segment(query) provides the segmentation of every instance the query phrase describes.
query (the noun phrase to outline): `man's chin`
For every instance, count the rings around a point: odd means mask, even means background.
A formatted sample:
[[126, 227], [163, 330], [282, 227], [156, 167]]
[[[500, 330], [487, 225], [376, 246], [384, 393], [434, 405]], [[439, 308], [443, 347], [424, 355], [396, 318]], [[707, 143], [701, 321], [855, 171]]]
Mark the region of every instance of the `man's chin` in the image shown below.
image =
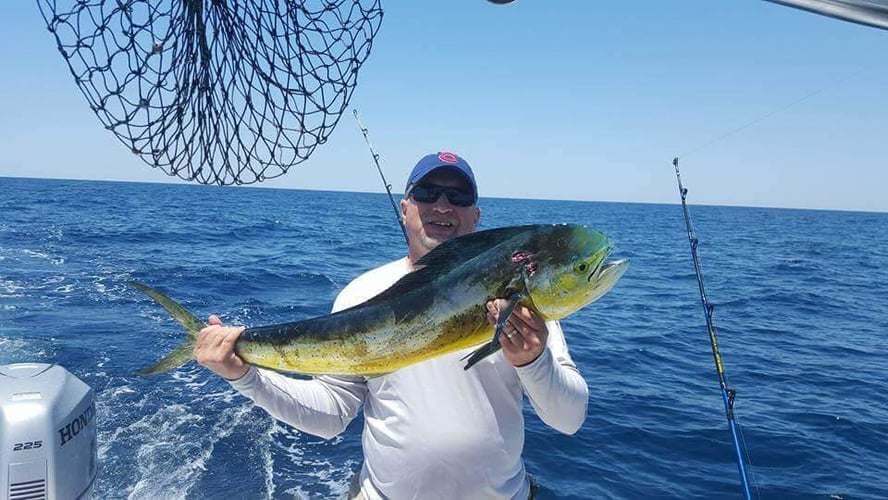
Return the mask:
[[446, 241], [455, 235], [458, 231], [457, 226], [441, 226], [434, 224], [425, 224], [423, 228], [423, 232], [425, 236], [433, 240], [440, 242]]
[[450, 236], [443, 237], [440, 235], [433, 235], [423, 234], [421, 240], [423, 245], [427, 250], [431, 250], [450, 238]]

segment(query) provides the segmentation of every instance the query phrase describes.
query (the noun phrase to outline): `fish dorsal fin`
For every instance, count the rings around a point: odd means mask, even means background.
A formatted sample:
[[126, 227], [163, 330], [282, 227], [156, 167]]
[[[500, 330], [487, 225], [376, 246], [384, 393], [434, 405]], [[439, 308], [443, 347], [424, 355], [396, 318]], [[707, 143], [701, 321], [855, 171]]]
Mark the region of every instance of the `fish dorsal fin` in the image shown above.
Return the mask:
[[373, 305], [385, 301], [390, 298], [400, 296], [427, 284], [436, 278], [440, 274], [435, 270], [427, 267], [409, 273], [405, 275], [384, 291], [355, 307], [362, 306]]
[[420, 259], [416, 264], [423, 267], [404, 276], [389, 288], [365, 302], [361, 305], [372, 305], [409, 292], [427, 284], [439, 276], [448, 272], [460, 264], [478, 256], [485, 251], [502, 242], [538, 226], [525, 225], [484, 230], [450, 239], [440, 244]]
[[446, 272], [456, 265], [476, 257], [485, 251], [496, 245], [517, 235], [537, 227], [533, 225], [524, 225], [491, 229], [468, 234], [443, 242], [419, 260], [416, 264], [435, 268], [440, 272]]

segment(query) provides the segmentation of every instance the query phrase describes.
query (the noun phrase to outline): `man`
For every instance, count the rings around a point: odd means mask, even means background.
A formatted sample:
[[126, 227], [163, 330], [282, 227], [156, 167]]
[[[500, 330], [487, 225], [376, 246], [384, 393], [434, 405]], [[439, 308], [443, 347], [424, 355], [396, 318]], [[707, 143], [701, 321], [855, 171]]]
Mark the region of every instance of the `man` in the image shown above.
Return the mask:
[[[276, 418], [303, 431], [329, 439], [343, 431], [364, 405], [363, 467], [352, 483], [351, 498], [530, 498], [533, 489], [521, 457], [524, 441], [522, 394], [526, 394], [539, 417], [552, 428], [572, 435], [584, 422], [589, 389], [570, 357], [558, 322], [545, 322], [526, 307], [516, 307], [500, 339], [502, 350], [465, 371], [461, 360], [471, 349], [440, 356], [376, 378], [323, 376], [308, 380], [296, 380], [271, 371], [248, 366], [234, 354], [233, 347], [243, 328], [225, 328], [215, 315], [200, 333], [194, 353], [198, 362], [230, 381], [231, 385]], [[347, 285], [334, 301], [333, 312], [362, 303], [388, 288], [404, 275], [414, 270], [417, 261], [442, 242], [475, 231], [480, 217], [477, 188], [471, 168], [465, 160], [447, 151], [424, 156], [416, 165], [407, 182], [405, 198], [399, 202], [408, 235], [408, 256], [367, 272]], [[491, 300], [487, 305], [489, 322], [495, 323], [504, 300]]]

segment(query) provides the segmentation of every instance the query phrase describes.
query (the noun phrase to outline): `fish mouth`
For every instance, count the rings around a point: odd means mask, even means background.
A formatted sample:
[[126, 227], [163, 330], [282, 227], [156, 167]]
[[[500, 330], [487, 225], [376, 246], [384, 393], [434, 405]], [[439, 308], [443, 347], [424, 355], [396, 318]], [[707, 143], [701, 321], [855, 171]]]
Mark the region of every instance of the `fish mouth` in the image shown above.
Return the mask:
[[630, 263], [629, 259], [620, 259], [599, 263], [598, 267], [589, 275], [586, 299], [589, 303], [597, 300], [612, 289], [628, 268]]
[[598, 281], [600, 277], [616, 266], [621, 265], [622, 260], [605, 261], [610, 255], [614, 248], [612, 244], [608, 244], [597, 252], [597, 261], [596, 265], [587, 278], [587, 282], [590, 283], [594, 280]]
[[598, 266], [591, 272], [587, 278], [587, 282], [598, 281], [605, 279], [614, 282], [625, 272], [629, 264], [629, 259], [619, 259], [606, 262], [599, 262]]

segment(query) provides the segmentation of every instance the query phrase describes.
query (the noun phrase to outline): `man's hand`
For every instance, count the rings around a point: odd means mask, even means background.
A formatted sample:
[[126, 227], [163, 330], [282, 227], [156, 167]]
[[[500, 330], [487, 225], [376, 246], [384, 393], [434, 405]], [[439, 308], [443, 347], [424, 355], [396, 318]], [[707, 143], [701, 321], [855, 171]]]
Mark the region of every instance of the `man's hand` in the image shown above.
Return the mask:
[[[516, 306], [507, 322], [499, 339], [505, 358], [514, 366], [518, 367], [526, 365], [536, 360], [545, 348], [548, 336], [548, 331], [542, 318], [525, 306]], [[489, 300], [486, 305], [488, 321], [494, 326], [497, 322], [500, 311], [506, 307], [507, 303], [505, 299]]]
[[234, 351], [235, 344], [245, 327], [225, 327], [217, 316], [211, 315], [207, 326], [199, 332], [194, 350], [194, 356], [197, 362], [225, 379], [234, 380], [241, 378], [247, 373], [249, 367]]

